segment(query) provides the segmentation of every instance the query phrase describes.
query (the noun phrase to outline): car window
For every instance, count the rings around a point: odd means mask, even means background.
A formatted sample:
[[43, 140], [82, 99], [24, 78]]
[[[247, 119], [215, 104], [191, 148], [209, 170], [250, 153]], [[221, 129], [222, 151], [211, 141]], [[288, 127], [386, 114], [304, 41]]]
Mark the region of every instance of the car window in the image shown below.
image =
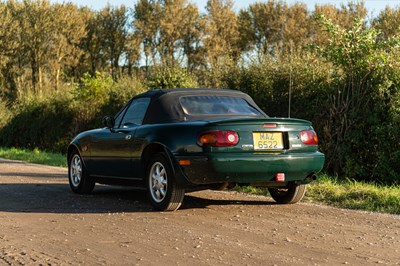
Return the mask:
[[[147, 108], [150, 102], [150, 98], [141, 98], [133, 100], [127, 109], [120, 125], [121, 128], [126, 128], [137, 125], [141, 125], [142, 123], [147, 110]], [[117, 122], [116, 125], [118, 125]], [[117, 119], [118, 121], [118, 116]]]
[[129, 105], [127, 103], [118, 113], [115, 118], [114, 127], [114, 128], [118, 128], [119, 127], [126, 110], [127, 109]]
[[184, 96], [180, 98], [180, 103], [184, 111], [188, 115], [198, 116], [205, 115], [233, 115], [256, 116], [263, 116], [260, 112], [250, 105], [245, 99], [241, 98], [232, 97], [226, 96]]

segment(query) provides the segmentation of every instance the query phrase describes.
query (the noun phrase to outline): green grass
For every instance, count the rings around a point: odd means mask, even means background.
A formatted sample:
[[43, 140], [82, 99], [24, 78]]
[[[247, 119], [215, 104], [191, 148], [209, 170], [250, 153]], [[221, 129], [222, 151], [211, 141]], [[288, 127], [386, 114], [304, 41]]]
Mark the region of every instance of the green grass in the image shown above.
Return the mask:
[[[304, 201], [319, 203], [341, 208], [354, 209], [376, 212], [395, 214], [400, 215], [400, 186], [388, 186], [356, 181], [347, 179], [339, 179], [323, 174], [319, 174], [317, 181], [313, 182], [308, 186], [306, 195]], [[12, 148], [6, 148], [0, 147], [0, 157], [7, 159], [18, 160], [54, 166], [67, 167], [65, 155], [41, 151], [37, 149], [32, 150], [34, 151]], [[264, 188], [246, 187], [236, 187], [235, 190], [247, 193], [262, 195], [267, 195], [268, 191]]]
[[[332, 206], [340, 208], [352, 209], [393, 214], [400, 215], [400, 186], [392, 186], [380, 185], [346, 179], [342, 179], [334, 178], [324, 174], [319, 174], [317, 180], [308, 185], [306, 194], [303, 201], [313, 202]], [[260, 195], [268, 195], [268, 190], [265, 188], [243, 187], [235, 187], [234, 190], [242, 192]]]
[[67, 167], [67, 163], [65, 155], [60, 154], [41, 151], [38, 149], [30, 150], [11, 148], [0, 147], [0, 157], [3, 158], [13, 160], [17, 160], [40, 164], [48, 165], [52, 166]]
[[400, 186], [396, 185], [389, 186], [351, 180], [334, 178], [323, 174], [320, 174], [317, 181], [309, 185], [306, 195], [306, 200], [314, 202], [319, 202], [341, 208], [355, 209], [376, 212], [395, 214], [400, 214]]

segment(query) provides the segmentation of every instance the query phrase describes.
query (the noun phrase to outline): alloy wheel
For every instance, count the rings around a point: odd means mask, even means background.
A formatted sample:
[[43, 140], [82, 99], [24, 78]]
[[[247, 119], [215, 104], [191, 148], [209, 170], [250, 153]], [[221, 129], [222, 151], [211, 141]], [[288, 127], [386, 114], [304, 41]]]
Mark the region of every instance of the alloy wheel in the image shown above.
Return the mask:
[[71, 161], [70, 168], [70, 176], [71, 182], [74, 187], [78, 187], [80, 185], [82, 178], [82, 163], [79, 155], [77, 154], [75, 154], [72, 159]]
[[151, 196], [155, 202], [159, 203], [163, 201], [166, 196], [167, 193], [168, 183], [167, 175], [165, 167], [160, 162], [156, 162], [152, 165], [149, 175], [150, 173], [149, 183], [150, 181], [150, 192]]

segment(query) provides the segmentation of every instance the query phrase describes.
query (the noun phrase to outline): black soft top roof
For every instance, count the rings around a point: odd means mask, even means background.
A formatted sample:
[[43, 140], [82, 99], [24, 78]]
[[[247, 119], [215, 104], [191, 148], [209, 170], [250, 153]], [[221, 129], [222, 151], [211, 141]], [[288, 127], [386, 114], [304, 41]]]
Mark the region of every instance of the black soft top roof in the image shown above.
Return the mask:
[[151, 98], [151, 101], [144, 119], [143, 124], [150, 124], [172, 122], [191, 120], [199, 120], [199, 117], [195, 117], [185, 114], [179, 100], [183, 96], [200, 96], [204, 95], [223, 96], [233, 97], [245, 99], [249, 104], [261, 113], [265, 115], [263, 111], [258, 107], [251, 97], [244, 93], [236, 90], [216, 89], [206, 89], [181, 88], [177, 89], [169, 89], [151, 90], [136, 96], [132, 99], [143, 98]]

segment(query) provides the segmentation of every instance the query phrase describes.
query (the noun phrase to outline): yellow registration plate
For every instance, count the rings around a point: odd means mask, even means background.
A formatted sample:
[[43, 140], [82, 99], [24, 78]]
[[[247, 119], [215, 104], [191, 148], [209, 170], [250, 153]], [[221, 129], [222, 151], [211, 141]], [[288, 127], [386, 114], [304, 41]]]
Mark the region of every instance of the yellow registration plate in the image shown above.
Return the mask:
[[283, 143], [282, 132], [253, 132], [253, 138], [254, 150], [271, 150], [282, 149], [284, 148]]

